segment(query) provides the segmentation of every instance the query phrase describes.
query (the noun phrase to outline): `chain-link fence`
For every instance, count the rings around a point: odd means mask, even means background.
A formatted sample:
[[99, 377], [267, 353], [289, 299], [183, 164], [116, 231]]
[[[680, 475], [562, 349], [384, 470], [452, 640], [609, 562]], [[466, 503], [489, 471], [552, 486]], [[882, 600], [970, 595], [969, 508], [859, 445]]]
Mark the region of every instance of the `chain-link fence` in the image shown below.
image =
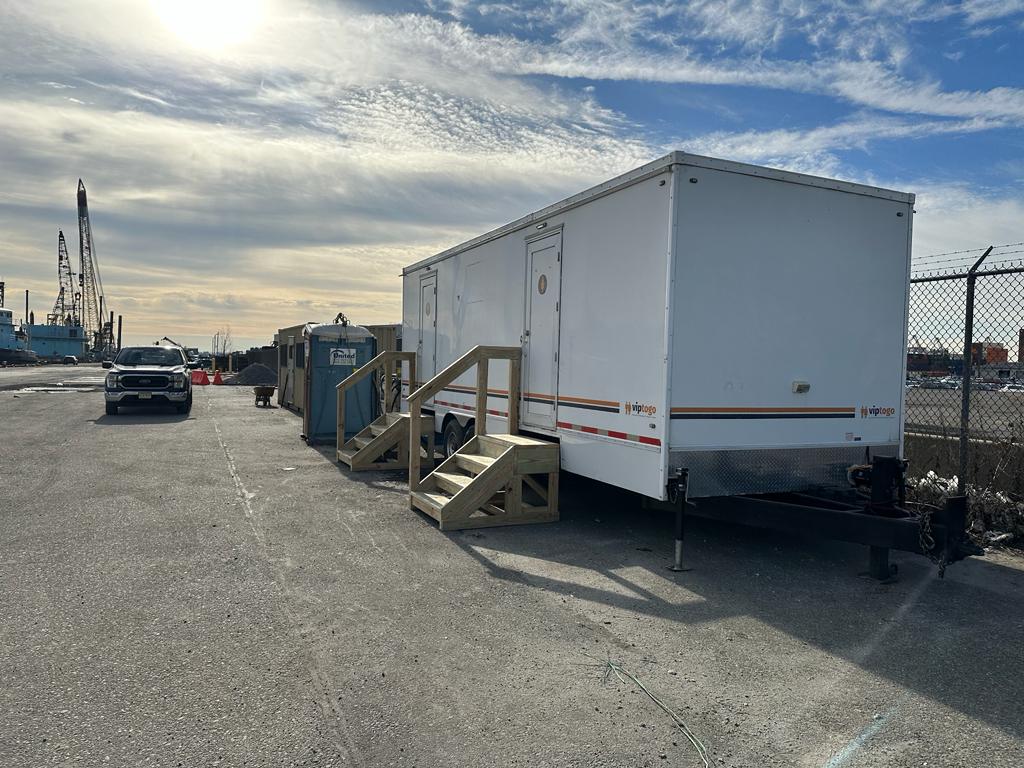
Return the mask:
[[913, 475], [931, 470], [945, 477], [957, 477], [961, 493], [968, 486], [992, 488], [1015, 493], [1024, 493], [1024, 361], [1024, 264], [1004, 260], [1005, 251], [988, 263], [991, 247], [976, 263], [957, 269], [915, 273], [911, 281], [908, 337], [906, 411], [907, 454]]

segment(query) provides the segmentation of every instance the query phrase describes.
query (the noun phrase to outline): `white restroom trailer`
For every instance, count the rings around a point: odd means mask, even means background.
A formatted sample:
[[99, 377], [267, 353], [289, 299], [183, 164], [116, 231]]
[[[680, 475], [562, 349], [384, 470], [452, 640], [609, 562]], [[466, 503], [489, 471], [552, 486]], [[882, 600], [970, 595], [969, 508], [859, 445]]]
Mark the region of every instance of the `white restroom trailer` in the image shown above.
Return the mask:
[[[689, 498], [847, 488], [847, 468], [881, 455], [901, 456], [913, 194], [676, 152], [408, 267], [403, 270], [403, 332], [406, 350], [417, 350], [418, 386], [476, 345], [522, 346], [520, 431], [559, 442], [562, 469], [664, 501], [681, 470], [687, 470]], [[452, 420], [464, 428], [474, 413], [476, 374], [472, 371], [429, 401], [440, 434]], [[502, 431], [508, 411], [506, 362], [491, 361], [488, 390], [489, 432]]]

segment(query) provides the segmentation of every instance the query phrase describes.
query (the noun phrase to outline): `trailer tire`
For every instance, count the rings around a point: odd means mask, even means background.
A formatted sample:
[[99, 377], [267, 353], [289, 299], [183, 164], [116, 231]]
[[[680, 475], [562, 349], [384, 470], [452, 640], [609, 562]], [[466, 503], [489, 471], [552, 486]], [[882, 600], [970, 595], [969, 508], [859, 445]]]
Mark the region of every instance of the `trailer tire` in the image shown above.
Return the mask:
[[442, 445], [444, 457], [449, 458], [457, 452], [462, 446], [466, 440], [465, 433], [456, 418], [450, 417], [443, 427], [442, 438]]

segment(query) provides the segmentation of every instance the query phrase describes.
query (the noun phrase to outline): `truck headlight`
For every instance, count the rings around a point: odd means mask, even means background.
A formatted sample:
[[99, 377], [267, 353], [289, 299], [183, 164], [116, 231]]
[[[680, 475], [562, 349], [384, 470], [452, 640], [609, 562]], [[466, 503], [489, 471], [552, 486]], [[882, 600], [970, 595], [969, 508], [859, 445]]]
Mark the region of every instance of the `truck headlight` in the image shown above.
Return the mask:
[[107, 388], [112, 389], [116, 389], [119, 385], [119, 378], [120, 378], [118, 373], [108, 373], [106, 376], [106, 380], [105, 384]]
[[175, 388], [184, 388], [186, 383], [186, 378], [187, 378], [185, 374], [174, 374], [173, 380], [173, 384]]

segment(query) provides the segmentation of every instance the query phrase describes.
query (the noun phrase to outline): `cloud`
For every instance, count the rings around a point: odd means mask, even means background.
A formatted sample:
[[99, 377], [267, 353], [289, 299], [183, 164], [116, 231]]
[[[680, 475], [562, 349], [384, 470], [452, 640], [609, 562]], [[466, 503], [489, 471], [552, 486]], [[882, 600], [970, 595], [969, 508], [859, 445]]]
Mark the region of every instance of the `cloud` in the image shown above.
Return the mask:
[[945, 135], [963, 135], [1001, 127], [1001, 123], [980, 119], [953, 121], [944, 120], [916, 121], [864, 113], [854, 119], [807, 129], [750, 130], [735, 132], [718, 131], [697, 136], [681, 142], [688, 150], [696, 153], [788, 169], [820, 176], [839, 177], [847, 180], [878, 184], [878, 179], [859, 171], [841, 159], [841, 154], [853, 150], [868, 152], [879, 142], [894, 141]]
[[[52, 251], [58, 225], [74, 238], [74, 183], [86, 178], [104, 280], [113, 305], [129, 317], [129, 329], [159, 337], [174, 327], [196, 335], [231, 322], [236, 338], [268, 336], [278, 326], [344, 312], [361, 322], [398, 320], [400, 267], [641, 163], [681, 143], [684, 149], [856, 180], [866, 176], [849, 158], [889, 142], [1019, 127], [1024, 116], [1024, 91], [1010, 85], [951, 90], [913, 65], [914, 25], [950, 18], [972, 30], [1013, 17], [1015, 3], [820, 3], [812, 9], [799, 0], [698, 2], [584, 0], [526, 3], [431, 2], [420, 12], [383, 13], [378, 3], [271, 2], [248, 38], [222, 47], [189, 45], [160, 22], [148, 4], [125, 0], [72, 4], [41, 0], [0, 6], [0, 35], [19, 44], [0, 46], [0, 239], [7, 275], [47, 299], [54, 288]], [[819, 124], [766, 130], [653, 130], [600, 99], [608, 80], [784, 91], [836, 105]], [[963, 187], [939, 209], [923, 204], [918, 235], [926, 244], [957, 233], [944, 226], [960, 214], [985, 222], [981, 230], [1002, 232], [1017, 202]], [[920, 187], [938, 196], [942, 190], [923, 176]], [[934, 231], [923, 222], [938, 209]]]
[[1024, 0], [966, 0], [961, 4], [961, 9], [968, 22], [973, 25], [1017, 15], [1024, 14]]
[[[925, 258], [934, 254], [1022, 241], [1024, 236], [1021, 224], [1024, 219], [1024, 197], [997, 193], [983, 193], [966, 184], [939, 184], [924, 179], [911, 183], [918, 194], [916, 206], [918, 212], [914, 224], [914, 255], [919, 266], [939, 265], [938, 260]], [[970, 255], [957, 258], [943, 256], [942, 269], [965, 264], [970, 260]]]

